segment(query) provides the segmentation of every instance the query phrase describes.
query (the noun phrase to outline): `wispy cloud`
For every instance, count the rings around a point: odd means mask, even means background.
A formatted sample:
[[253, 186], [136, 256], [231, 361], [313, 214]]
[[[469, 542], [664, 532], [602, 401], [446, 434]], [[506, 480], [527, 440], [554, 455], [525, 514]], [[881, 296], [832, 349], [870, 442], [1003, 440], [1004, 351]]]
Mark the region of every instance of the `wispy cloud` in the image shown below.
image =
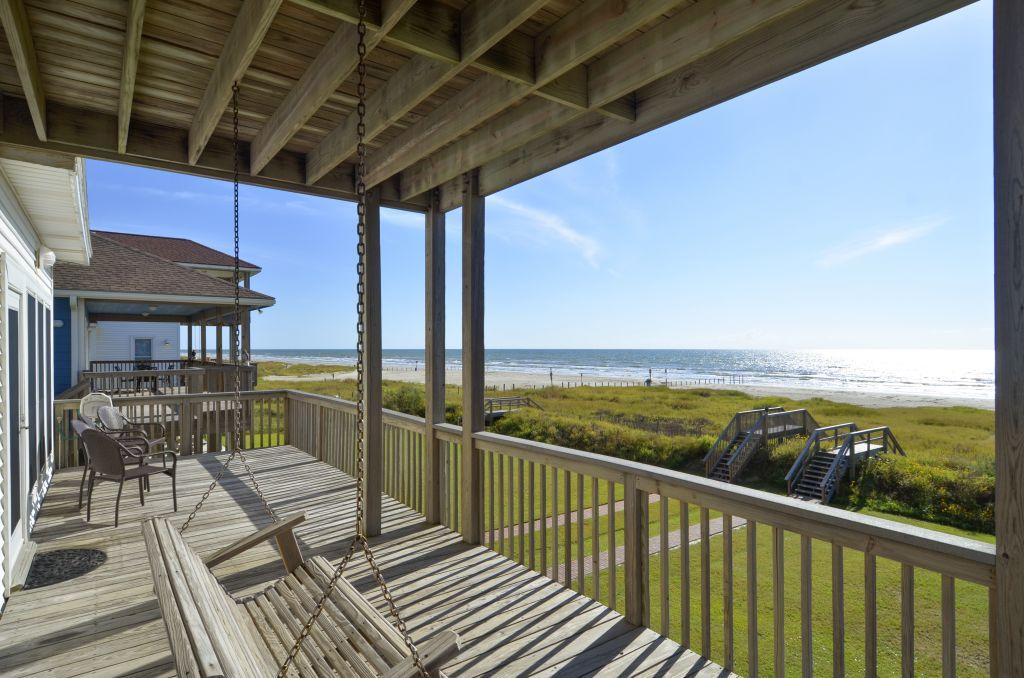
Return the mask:
[[923, 237], [944, 223], [947, 219], [941, 218], [931, 218], [900, 225], [884, 230], [876, 231], [868, 235], [842, 243], [823, 252], [818, 262], [819, 267], [829, 268], [855, 260], [871, 254], [909, 243]]
[[596, 240], [579, 232], [567, 224], [563, 218], [556, 214], [524, 205], [499, 195], [487, 197], [488, 206], [503, 210], [517, 218], [516, 229], [531, 229], [532, 233], [524, 230], [519, 230], [520, 233], [531, 235], [542, 241], [557, 240], [575, 249], [591, 266], [597, 268], [599, 264], [600, 246]]

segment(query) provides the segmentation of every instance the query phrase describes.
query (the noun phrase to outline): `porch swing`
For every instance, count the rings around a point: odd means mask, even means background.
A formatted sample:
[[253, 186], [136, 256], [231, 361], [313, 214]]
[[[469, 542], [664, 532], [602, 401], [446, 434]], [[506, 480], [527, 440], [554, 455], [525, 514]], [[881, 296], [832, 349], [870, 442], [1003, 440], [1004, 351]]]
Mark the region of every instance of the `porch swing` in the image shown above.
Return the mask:
[[[143, 532], [155, 588], [177, 672], [183, 676], [359, 676], [367, 678], [441, 675], [435, 670], [459, 651], [459, 636], [447, 629], [420, 646], [415, 645], [390, 593], [364, 532], [363, 483], [366, 443], [362, 420], [366, 186], [365, 181], [365, 0], [360, 0], [358, 31], [358, 158], [356, 184], [358, 199], [358, 247], [357, 440], [358, 450], [355, 536], [336, 568], [320, 555], [304, 559], [292, 529], [306, 518], [302, 512], [280, 519], [265, 498], [241, 446], [241, 412], [238, 333], [233, 333], [235, 364], [232, 446], [230, 455], [179, 531], [166, 518], [156, 517], [144, 521]], [[272, 524], [204, 559], [198, 557], [182, 536], [236, 456], [241, 463]], [[270, 539], [275, 539], [288, 575], [256, 594], [237, 600], [220, 585], [210, 568]], [[393, 625], [343, 577], [344, 568], [359, 549], [363, 553], [394, 620]], [[240, 312], [238, 165], [238, 83], [232, 89], [234, 164], [234, 311], [236, 319]]]

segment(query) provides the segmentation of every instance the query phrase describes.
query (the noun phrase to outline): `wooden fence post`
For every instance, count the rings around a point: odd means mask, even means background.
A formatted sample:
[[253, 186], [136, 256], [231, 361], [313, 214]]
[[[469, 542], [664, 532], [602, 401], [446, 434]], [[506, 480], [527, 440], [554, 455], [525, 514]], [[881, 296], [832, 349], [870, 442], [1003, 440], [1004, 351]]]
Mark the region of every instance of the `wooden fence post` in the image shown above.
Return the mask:
[[460, 489], [462, 505], [460, 530], [466, 543], [479, 544], [482, 538], [482, 477], [479, 454], [472, 434], [484, 428], [483, 402], [484, 398], [484, 223], [485, 213], [484, 198], [480, 195], [478, 173], [474, 171], [463, 176], [464, 188], [462, 212], [462, 335], [463, 414], [462, 475]]
[[650, 626], [649, 574], [649, 502], [647, 493], [636, 489], [636, 477], [627, 474], [624, 485], [625, 597], [627, 621], [638, 626]]
[[439, 201], [439, 190], [431, 191], [429, 210], [426, 217], [425, 254], [425, 386], [426, 399], [424, 453], [424, 512], [427, 523], [436, 524], [440, 521], [440, 464], [441, 460], [440, 449], [441, 442], [435, 433], [434, 424], [445, 422], [445, 222], [445, 215]]

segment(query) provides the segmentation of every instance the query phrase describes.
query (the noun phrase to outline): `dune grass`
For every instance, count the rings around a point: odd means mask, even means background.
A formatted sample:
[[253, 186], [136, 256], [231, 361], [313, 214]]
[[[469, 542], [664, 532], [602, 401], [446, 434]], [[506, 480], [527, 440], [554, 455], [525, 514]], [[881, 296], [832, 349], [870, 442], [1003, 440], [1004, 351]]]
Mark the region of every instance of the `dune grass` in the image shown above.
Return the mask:
[[[754, 397], [737, 390], [622, 387], [582, 387], [566, 389], [556, 387], [524, 391], [543, 408], [520, 410], [500, 420], [491, 429], [510, 435], [702, 474], [701, 458], [736, 411], [774, 405], [808, 409], [821, 425], [853, 422], [862, 428], [889, 425], [907, 453], [906, 457], [888, 456], [869, 466], [852, 485], [845, 485], [833, 504], [854, 510], [871, 510], [992, 534], [994, 527], [994, 414], [990, 411], [964, 407], [903, 407], [873, 408], [818, 399], [792, 400], [776, 396]], [[785, 492], [784, 477], [804, 443], [793, 439], [754, 459], [741, 480], [743, 484], [774, 492]], [[384, 406], [421, 417], [425, 410], [423, 385], [384, 381]], [[355, 391], [354, 381], [276, 381], [261, 382], [260, 388], [291, 388], [352, 399]], [[457, 388], [448, 387], [446, 419], [453, 424], [461, 422], [461, 394]], [[289, 366], [295, 373], [313, 373], [324, 366]]]

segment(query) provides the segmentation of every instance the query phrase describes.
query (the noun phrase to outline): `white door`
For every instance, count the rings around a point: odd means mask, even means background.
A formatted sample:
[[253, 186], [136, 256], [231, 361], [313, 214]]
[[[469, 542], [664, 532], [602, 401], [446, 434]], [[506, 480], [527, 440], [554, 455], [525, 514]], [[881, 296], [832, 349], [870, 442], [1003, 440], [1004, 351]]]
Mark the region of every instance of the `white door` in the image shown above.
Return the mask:
[[22, 296], [7, 290], [7, 300], [4, 308], [3, 377], [2, 392], [6, 402], [2, 405], [4, 482], [3, 510], [4, 556], [4, 594], [8, 596], [13, 566], [22, 548], [27, 541], [28, 449], [25, 421], [25, 377], [20, 304]]

